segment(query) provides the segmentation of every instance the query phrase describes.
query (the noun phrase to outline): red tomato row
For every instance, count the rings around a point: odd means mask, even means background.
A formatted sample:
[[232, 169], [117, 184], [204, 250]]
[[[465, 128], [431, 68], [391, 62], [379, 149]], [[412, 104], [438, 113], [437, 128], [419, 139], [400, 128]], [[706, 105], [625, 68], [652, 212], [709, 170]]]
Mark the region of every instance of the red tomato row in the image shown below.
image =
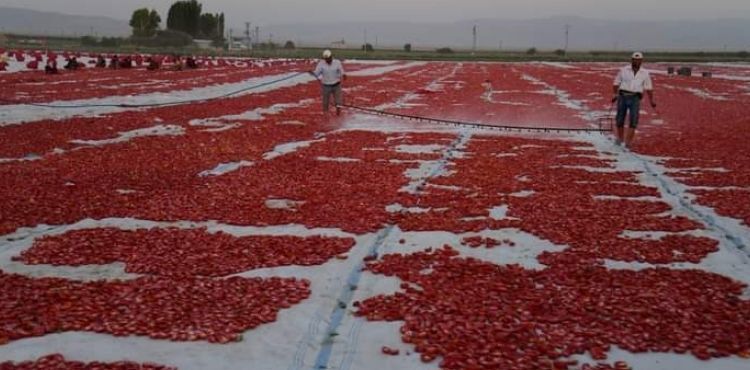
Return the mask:
[[[398, 293], [370, 298], [356, 304], [357, 314], [373, 321], [404, 321], [401, 331], [402, 341], [415, 345], [415, 350], [427, 361], [442, 356], [440, 367], [446, 369], [548, 369], [552, 360], [557, 368], [568, 369], [565, 359], [573, 355], [588, 353], [596, 360], [605, 360], [612, 345], [633, 352], [688, 352], [700, 359], [741, 355], [750, 351], [750, 302], [740, 299], [744, 286], [729, 279], [705, 272], [652, 269], [640, 271], [614, 271], [594, 266], [562, 265], [540, 271], [526, 270], [518, 266], [500, 266], [474, 259], [460, 258], [456, 250], [445, 248], [431, 252], [421, 252], [410, 255], [386, 255], [379, 261], [368, 262], [367, 269], [377, 274], [397, 277], [406, 282]], [[614, 367], [598, 367], [624, 369], [628, 365], [618, 361]]]
[[55, 354], [43, 357], [35, 361], [19, 362], [21, 363], [6, 362], [0, 363], [0, 370], [175, 370], [177, 368], [160, 365], [147, 363], [141, 364], [125, 361], [110, 363], [95, 362], [87, 363], [76, 361], [68, 361], [61, 355]]
[[116, 336], [140, 335], [162, 340], [185, 341], [203, 341], [222, 343], [242, 340], [240, 333], [264, 324], [276, 321], [278, 311], [292, 307], [310, 296], [310, 283], [305, 280], [275, 278], [265, 279], [246, 279], [242, 278], [214, 279], [187, 277], [148, 277], [122, 282], [107, 282], [101, 281], [85, 283], [58, 278], [37, 279], [0, 273], [0, 343], [24, 338], [40, 336], [61, 331], [84, 331], [110, 334]]
[[237, 238], [221, 233], [211, 234], [202, 229], [195, 230], [159, 229], [128, 231], [113, 229], [93, 229], [71, 232], [58, 236], [38, 239], [31, 248], [23, 252], [16, 260], [32, 265], [41, 264], [77, 266], [121, 262], [126, 264], [126, 272], [133, 273], [166, 276], [196, 276], [219, 277], [259, 268], [293, 265], [307, 266], [320, 265], [340, 254], [347, 253], [355, 243], [353, 239], [328, 238], [322, 237], [256, 236]]

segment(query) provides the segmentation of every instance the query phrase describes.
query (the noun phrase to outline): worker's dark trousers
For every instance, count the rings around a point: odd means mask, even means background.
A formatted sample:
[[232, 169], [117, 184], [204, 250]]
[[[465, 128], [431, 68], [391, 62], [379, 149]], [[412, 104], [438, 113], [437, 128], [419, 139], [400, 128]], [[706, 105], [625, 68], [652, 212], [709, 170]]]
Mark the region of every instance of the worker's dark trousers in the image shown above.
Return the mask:
[[343, 104], [343, 98], [342, 93], [341, 82], [333, 85], [328, 85], [322, 84], [322, 90], [323, 100], [322, 98], [323, 106], [323, 111], [327, 113], [329, 109], [330, 97], [332, 95], [334, 95], [335, 103], [338, 107]]
[[616, 123], [617, 127], [623, 127], [626, 120], [626, 116], [629, 111], [630, 125], [631, 128], [637, 128], [639, 121], [641, 97], [643, 95], [632, 93], [623, 93], [621, 92], [618, 97], [617, 108]]

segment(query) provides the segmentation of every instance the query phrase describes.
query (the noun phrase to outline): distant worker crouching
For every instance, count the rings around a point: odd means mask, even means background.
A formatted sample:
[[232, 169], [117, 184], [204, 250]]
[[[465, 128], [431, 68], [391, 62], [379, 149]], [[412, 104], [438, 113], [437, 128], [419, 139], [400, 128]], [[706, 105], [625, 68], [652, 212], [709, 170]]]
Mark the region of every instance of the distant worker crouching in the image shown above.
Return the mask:
[[160, 69], [161, 60], [155, 57], [151, 56], [149, 56], [146, 60], [147, 66], [147, 70], [153, 71], [156, 70]]
[[9, 58], [7, 57], [5, 53], [0, 53], [0, 72], [5, 71], [9, 65]]
[[113, 55], [110, 61], [109, 68], [114, 69], [118, 69], [120, 66], [120, 60], [118, 55]]
[[323, 109], [324, 114], [328, 115], [329, 109], [330, 96], [334, 95], [337, 117], [341, 112], [341, 106], [343, 102], [342, 85], [341, 87], [342, 80], [346, 80], [346, 75], [342, 64], [340, 60], [334, 59], [330, 50], [323, 51], [323, 60], [320, 61], [315, 69], [311, 74], [321, 81]]
[[[644, 91], [647, 93], [652, 108], [656, 108], [653, 92], [653, 84], [649, 72], [642, 68], [643, 54], [639, 52], [632, 54], [631, 65], [621, 69], [615, 79], [613, 89], [614, 95], [613, 102], [617, 102], [616, 128], [617, 132], [617, 137], [616, 141], [618, 145], [623, 144], [627, 147], [630, 147], [635, 136], [635, 132], [639, 122], [640, 106]], [[625, 119], [629, 113], [629, 127], [625, 129]]]
[[119, 63], [119, 67], [124, 69], [128, 69], [132, 68], [133, 64], [133, 62], [132, 57], [128, 56], [126, 56], [122, 58]]
[[198, 69], [199, 67], [197, 62], [195, 58], [191, 56], [187, 56], [185, 64], [186, 68], [191, 69]]
[[95, 63], [96, 68], [106, 68], [107, 65], [106, 60], [104, 56], [100, 54], [100, 55], [97, 56], [96, 65]]
[[58, 73], [58, 69], [56, 59], [50, 58], [48, 56], [48, 59], [45, 68], [45, 74], [56, 74]]
[[78, 59], [74, 56], [73, 56], [68, 59], [66, 65], [63, 67], [67, 70], [77, 70], [83, 67], [77, 60]]

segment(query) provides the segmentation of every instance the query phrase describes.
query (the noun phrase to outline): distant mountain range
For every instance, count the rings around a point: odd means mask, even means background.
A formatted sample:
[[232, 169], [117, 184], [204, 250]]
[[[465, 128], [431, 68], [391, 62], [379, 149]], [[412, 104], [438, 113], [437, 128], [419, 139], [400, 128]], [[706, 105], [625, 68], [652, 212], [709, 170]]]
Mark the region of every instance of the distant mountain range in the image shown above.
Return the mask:
[[[448, 23], [370, 22], [364, 23], [344, 22], [279, 24], [261, 27], [261, 41], [273, 40], [279, 44], [291, 39], [300, 45], [327, 46], [334, 42], [344, 40], [348, 47], [358, 47], [364, 43], [366, 31], [368, 42], [379, 47], [400, 47], [409, 42], [417, 49], [448, 47], [467, 49], [472, 47], [472, 28], [476, 25], [478, 30], [477, 46], [482, 49], [524, 49], [533, 47], [551, 50], [565, 47], [565, 25], [570, 25], [569, 50], [700, 50], [711, 51], [732, 50], [750, 50], [750, 19], [727, 19], [684, 21], [612, 21], [560, 16], [550, 18], [526, 20], [508, 19], [485, 19]], [[79, 36], [93, 33], [100, 36], [126, 36], [131, 32], [126, 20], [103, 17], [89, 17], [5, 7], [0, 7], [0, 32], [31, 33], [29, 34]], [[243, 30], [237, 26], [233, 35], [240, 36]]]
[[80, 36], [94, 34], [101, 36], [127, 36], [130, 32], [129, 22], [121, 19], [93, 16], [81, 16], [8, 7], [0, 7], [0, 32], [7, 32], [40, 35], [63, 36]]
[[650, 50], [654, 49], [667, 50], [750, 50], [750, 20], [730, 19], [692, 21], [611, 21], [569, 17], [554, 17], [542, 19], [522, 20], [508, 20], [486, 19], [448, 23], [425, 24], [400, 22], [301, 24], [274, 25], [263, 29], [263, 35], [272, 34], [275, 41], [296, 40], [302, 44], [331, 42], [345, 40], [347, 44], [357, 46], [363, 44], [366, 30], [368, 42], [374, 45], [398, 47], [410, 42], [415, 48], [453, 47], [467, 49], [472, 47], [472, 28], [477, 25], [477, 46], [482, 49], [526, 49], [532, 47], [551, 50], [565, 47], [565, 25], [569, 25], [569, 49], [574, 50], [631, 50], [635, 49]]

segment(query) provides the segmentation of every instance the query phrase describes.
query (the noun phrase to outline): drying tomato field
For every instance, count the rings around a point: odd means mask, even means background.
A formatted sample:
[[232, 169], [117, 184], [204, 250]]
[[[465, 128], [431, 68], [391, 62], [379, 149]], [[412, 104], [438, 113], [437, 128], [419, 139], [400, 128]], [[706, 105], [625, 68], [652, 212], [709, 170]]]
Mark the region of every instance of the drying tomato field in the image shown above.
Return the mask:
[[13, 369], [291, 369], [601, 370], [750, 369], [750, 117], [750, 65], [695, 65], [695, 69], [712, 71], [712, 78], [667, 75], [667, 65], [649, 64], [656, 88], [657, 109], [644, 108], [635, 145], [629, 150], [614, 144], [610, 133], [591, 131], [559, 132], [550, 129], [594, 129], [611, 125], [611, 84], [620, 64], [466, 63], [344, 60], [349, 78], [344, 83], [346, 105], [406, 115], [518, 128], [499, 130], [398, 119], [347, 108], [340, 117], [322, 115], [318, 82], [308, 74], [315, 60], [202, 60], [199, 70], [87, 69], [54, 75], [14, 68], [0, 74], [0, 146], [0, 370]]

